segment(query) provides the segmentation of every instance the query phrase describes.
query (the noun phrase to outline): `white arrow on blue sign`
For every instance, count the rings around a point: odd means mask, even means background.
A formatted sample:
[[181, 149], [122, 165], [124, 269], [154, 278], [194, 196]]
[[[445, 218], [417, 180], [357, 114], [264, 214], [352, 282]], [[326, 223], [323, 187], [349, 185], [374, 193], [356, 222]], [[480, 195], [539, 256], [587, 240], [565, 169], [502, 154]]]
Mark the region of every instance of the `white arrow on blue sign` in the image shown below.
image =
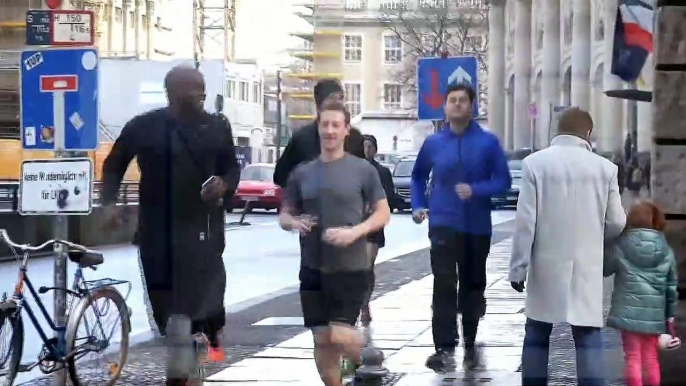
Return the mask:
[[[447, 87], [452, 84], [465, 83], [471, 85], [475, 92], [478, 90], [478, 62], [476, 57], [470, 56], [462, 57], [436, 58], [425, 58], [419, 59], [417, 64], [418, 120], [442, 120], [444, 116], [443, 108], [445, 101]], [[478, 116], [478, 91], [473, 108], [473, 115]]]
[[30, 50], [23, 51], [21, 57], [21, 127], [23, 148], [27, 150], [70, 151], [86, 151], [95, 150], [98, 145], [98, 51], [93, 48], [65, 48], [61, 49]]

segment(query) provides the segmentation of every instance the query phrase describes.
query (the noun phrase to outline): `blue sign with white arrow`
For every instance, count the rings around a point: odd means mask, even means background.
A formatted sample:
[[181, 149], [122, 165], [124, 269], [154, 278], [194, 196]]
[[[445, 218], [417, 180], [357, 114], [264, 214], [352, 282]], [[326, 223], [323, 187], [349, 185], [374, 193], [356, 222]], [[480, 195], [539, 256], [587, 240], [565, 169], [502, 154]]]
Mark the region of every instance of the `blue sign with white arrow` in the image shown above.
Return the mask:
[[28, 50], [21, 53], [21, 128], [23, 148], [27, 150], [72, 151], [86, 151], [95, 150], [98, 145], [98, 57], [97, 50], [93, 48], [81, 48], [77, 49], [66, 48], [62, 49]]
[[466, 56], [462, 57], [436, 58], [422, 58], [417, 61], [417, 82], [418, 120], [444, 120], [444, 112], [443, 107], [445, 103], [447, 89], [449, 85], [463, 83], [470, 84], [476, 94], [473, 109], [473, 116], [478, 116], [478, 62], [476, 57]]

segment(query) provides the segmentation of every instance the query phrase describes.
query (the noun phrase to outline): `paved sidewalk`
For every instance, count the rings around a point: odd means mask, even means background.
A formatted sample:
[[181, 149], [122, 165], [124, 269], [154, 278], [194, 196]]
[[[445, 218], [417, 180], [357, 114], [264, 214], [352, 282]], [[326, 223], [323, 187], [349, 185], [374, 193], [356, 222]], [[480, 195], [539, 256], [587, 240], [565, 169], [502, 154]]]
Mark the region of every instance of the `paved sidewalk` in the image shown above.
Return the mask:
[[[524, 294], [518, 294], [511, 289], [506, 277], [511, 247], [511, 238], [491, 247], [488, 269], [487, 313], [481, 324], [478, 337], [480, 364], [477, 368], [466, 371], [459, 367], [455, 374], [439, 375], [424, 367], [425, 360], [433, 351], [430, 323], [431, 311], [432, 275], [413, 281], [373, 301], [371, 305], [373, 314], [372, 334], [375, 345], [386, 353], [386, 366], [392, 373], [383, 384], [399, 386], [464, 385], [471, 384], [501, 386], [520, 385], [519, 365], [524, 332]], [[310, 332], [306, 332], [243, 360], [210, 377], [206, 385], [234, 385], [273, 386], [289, 384], [306, 385], [321, 385], [312, 357], [313, 345]], [[574, 350], [569, 326], [558, 326], [553, 333], [551, 354], [551, 385], [576, 384]], [[605, 354], [607, 385], [621, 385], [622, 356], [617, 334], [608, 328], [605, 333], [606, 347]], [[278, 323], [277, 319], [260, 323]]]

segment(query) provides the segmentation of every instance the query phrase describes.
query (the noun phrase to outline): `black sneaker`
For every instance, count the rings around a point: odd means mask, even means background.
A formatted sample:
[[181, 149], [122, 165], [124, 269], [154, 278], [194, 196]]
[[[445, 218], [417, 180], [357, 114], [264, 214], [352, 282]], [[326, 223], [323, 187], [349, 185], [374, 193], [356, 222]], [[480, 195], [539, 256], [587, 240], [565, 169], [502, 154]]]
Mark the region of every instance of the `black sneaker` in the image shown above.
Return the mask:
[[426, 367], [432, 370], [437, 373], [443, 373], [455, 371], [456, 367], [455, 355], [454, 351], [442, 350], [438, 350], [437, 352], [429, 357], [426, 362]]

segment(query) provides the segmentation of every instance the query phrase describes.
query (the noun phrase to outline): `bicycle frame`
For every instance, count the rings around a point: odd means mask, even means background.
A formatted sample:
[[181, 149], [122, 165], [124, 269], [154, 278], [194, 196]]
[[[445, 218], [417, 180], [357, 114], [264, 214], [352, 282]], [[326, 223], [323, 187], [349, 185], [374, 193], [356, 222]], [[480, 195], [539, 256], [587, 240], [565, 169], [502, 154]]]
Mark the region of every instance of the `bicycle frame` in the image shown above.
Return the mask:
[[[15, 313], [20, 314], [24, 309], [52, 358], [61, 362], [77, 353], [65, 353], [66, 339], [66, 325], [58, 326], [50, 316], [44, 304], [38, 294], [53, 291], [65, 291], [74, 297], [68, 306], [69, 314], [76, 303], [74, 299], [90, 298], [91, 291], [107, 285], [128, 284], [129, 288], [125, 297], [125, 301], [131, 290], [131, 284], [127, 281], [119, 281], [111, 279], [103, 279], [90, 282], [85, 280], [82, 267], [77, 267], [73, 280], [71, 288], [42, 287], [36, 290], [28, 276], [28, 269], [27, 265], [29, 252], [25, 252], [19, 271], [19, 276], [13, 294], [13, 300], [17, 306]], [[24, 285], [28, 289], [49, 327], [57, 335], [57, 341], [49, 337], [41, 325], [36, 314], [29, 304], [23, 292]], [[96, 315], [96, 320], [99, 328], [105, 337], [106, 334], [102, 325], [100, 315]], [[94, 283], [100, 284], [88, 286]]]

